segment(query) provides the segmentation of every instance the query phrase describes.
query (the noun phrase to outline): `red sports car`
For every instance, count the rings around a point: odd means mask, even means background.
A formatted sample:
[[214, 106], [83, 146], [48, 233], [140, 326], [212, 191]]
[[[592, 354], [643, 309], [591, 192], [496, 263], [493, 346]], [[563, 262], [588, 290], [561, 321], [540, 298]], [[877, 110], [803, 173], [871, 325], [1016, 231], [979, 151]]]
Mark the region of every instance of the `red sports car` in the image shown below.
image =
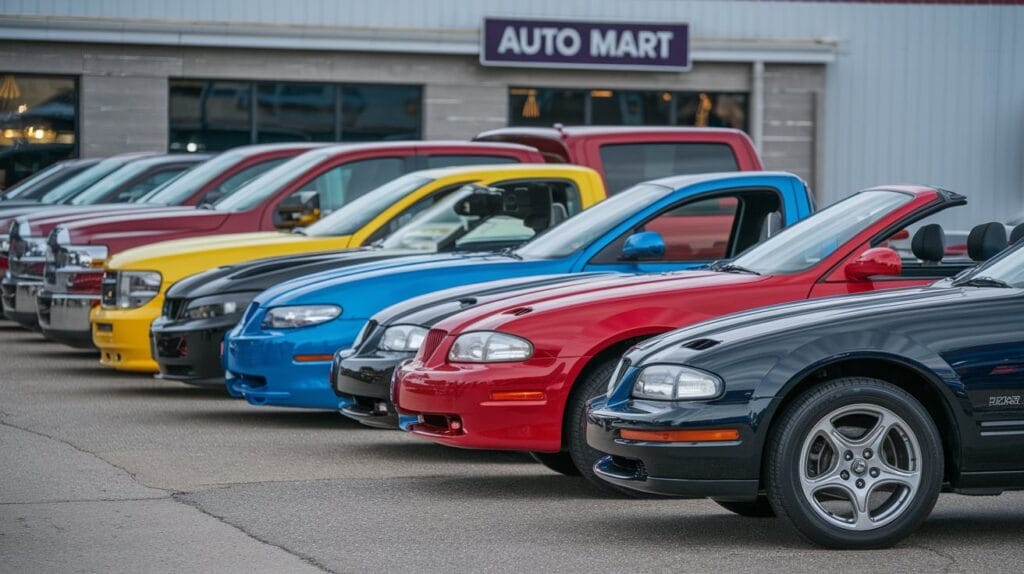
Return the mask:
[[[936, 188], [913, 186], [887, 186], [862, 191], [775, 235], [731, 261], [714, 264], [709, 269], [650, 276], [627, 276], [619, 279], [517, 295], [461, 311], [433, 325], [416, 357], [396, 371], [392, 396], [406, 430], [439, 443], [464, 448], [526, 450], [554, 470], [568, 474], [582, 473], [602, 488], [613, 488], [593, 475], [592, 466], [600, 455], [585, 443], [585, 401], [604, 392], [622, 353], [645, 338], [729, 313], [807, 298], [913, 286], [952, 276], [971, 265], [970, 261], [944, 262], [944, 233], [938, 224], [921, 221], [941, 210], [967, 203], [963, 196]], [[972, 259], [983, 260], [1006, 246], [1006, 238], [989, 238], [984, 224], [976, 229]], [[699, 393], [706, 382], [695, 376], [685, 381], [652, 381], [649, 393]], [[907, 228], [916, 228], [912, 241], [913, 257], [902, 258], [886, 241]], [[687, 343], [714, 345], [714, 340]]]

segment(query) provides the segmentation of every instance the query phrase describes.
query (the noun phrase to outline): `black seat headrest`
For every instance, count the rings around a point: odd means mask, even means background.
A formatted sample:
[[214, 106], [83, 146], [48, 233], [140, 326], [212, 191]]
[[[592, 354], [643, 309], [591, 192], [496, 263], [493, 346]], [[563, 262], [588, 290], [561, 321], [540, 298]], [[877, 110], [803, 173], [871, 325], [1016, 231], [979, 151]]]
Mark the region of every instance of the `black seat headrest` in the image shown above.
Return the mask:
[[1008, 244], [1005, 227], [1002, 223], [992, 222], [975, 226], [970, 232], [967, 241], [968, 256], [974, 261], [986, 261], [1007, 247]]
[[1014, 227], [1011, 232], [1009, 240], [1009, 243], [1014, 244], [1022, 238], [1024, 238], [1024, 222]]
[[929, 224], [921, 227], [914, 235], [911, 242], [911, 249], [915, 257], [925, 262], [937, 263], [941, 261], [945, 253], [945, 234], [942, 228], [939, 224]]

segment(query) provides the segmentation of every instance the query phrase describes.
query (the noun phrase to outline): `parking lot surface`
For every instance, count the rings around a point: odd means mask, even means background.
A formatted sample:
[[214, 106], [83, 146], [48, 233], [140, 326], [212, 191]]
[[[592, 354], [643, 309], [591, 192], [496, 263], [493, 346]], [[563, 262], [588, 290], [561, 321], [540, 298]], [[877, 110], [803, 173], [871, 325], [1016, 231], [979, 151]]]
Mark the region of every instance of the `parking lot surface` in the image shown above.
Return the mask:
[[216, 390], [205, 390], [102, 369], [92, 353], [73, 351], [6, 323], [0, 323], [0, 572], [98, 571], [337, 572], [369, 571], [498, 572], [548, 569], [553, 571], [792, 572], [1022, 572], [1024, 561], [1019, 544], [1024, 531], [1023, 493], [984, 498], [944, 495], [923, 529], [893, 550], [833, 553], [810, 546], [775, 520], [739, 518], [704, 500], [633, 500], [602, 497], [581, 480], [556, 475], [521, 454], [448, 449], [393, 431], [371, 430], [333, 413], [251, 407]]

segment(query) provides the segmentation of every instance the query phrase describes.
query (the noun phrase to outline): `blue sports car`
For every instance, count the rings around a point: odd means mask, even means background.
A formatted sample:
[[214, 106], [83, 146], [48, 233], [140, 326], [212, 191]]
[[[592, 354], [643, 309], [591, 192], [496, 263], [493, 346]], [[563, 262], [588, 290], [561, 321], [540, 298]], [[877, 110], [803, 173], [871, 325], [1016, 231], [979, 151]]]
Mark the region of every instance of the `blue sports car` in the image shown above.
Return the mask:
[[[334, 410], [343, 407], [328, 380], [333, 352], [352, 346], [373, 314], [404, 299], [439, 290], [491, 280], [538, 275], [599, 271], [646, 273], [691, 268], [736, 255], [780, 228], [808, 216], [814, 208], [804, 181], [788, 173], [749, 172], [672, 177], [643, 183], [606, 200], [513, 251], [501, 254], [445, 253], [389, 259], [322, 272], [284, 282], [257, 295], [238, 324], [226, 335], [223, 358], [228, 392], [253, 404]], [[769, 192], [750, 195], [751, 190]]]

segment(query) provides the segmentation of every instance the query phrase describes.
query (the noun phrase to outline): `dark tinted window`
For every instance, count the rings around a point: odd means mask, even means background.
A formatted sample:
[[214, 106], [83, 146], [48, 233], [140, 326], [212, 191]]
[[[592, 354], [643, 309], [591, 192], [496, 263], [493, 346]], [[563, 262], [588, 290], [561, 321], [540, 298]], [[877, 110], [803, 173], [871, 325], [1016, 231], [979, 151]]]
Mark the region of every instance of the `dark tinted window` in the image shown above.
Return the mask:
[[257, 104], [256, 119], [257, 143], [267, 143], [293, 141], [333, 141], [335, 133], [335, 86], [326, 84], [282, 83], [259, 83], [257, 87]]
[[734, 171], [738, 170], [738, 165], [730, 147], [722, 144], [674, 143], [652, 143], [648, 144], [621, 144], [605, 145], [600, 148], [601, 159], [610, 193], [616, 193], [640, 182], [676, 175], [701, 173]]
[[339, 136], [339, 141], [366, 141], [419, 139], [422, 137], [421, 88], [417, 86], [361, 85], [344, 85], [341, 90], [341, 130]]
[[119, 192], [114, 202], [134, 202], [154, 189], [176, 177], [191, 166], [176, 166], [147, 176], [131, 184], [126, 188]]
[[606, 90], [591, 90], [590, 94], [592, 110], [592, 118], [590, 123], [597, 125], [668, 125], [670, 121], [670, 112], [672, 97], [670, 93], [666, 92]]
[[171, 80], [169, 93], [170, 151], [187, 151], [220, 150], [251, 143], [251, 83], [244, 82], [190, 80]]
[[549, 88], [510, 88], [509, 93], [509, 103], [510, 125], [517, 126], [550, 126], [554, 123], [573, 124], [585, 124], [585, 102], [587, 95], [586, 90]]
[[501, 156], [473, 155], [434, 155], [425, 157], [426, 163], [426, 169], [440, 168], [456, 166], [487, 165], [519, 163], [516, 158]]
[[5, 188], [57, 161], [74, 156], [76, 151], [76, 133], [78, 94], [76, 82], [74, 78], [17, 74], [7, 74], [0, 72], [0, 189]]
[[291, 159], [286, 157], [273, 159], [254, 164], [240, 170], [236, 173], [227, 178], [208, 193], [204, 199], [204, 202], [212, 203], [236, 190], [246, 183], [252, 180], [267, 171]]

